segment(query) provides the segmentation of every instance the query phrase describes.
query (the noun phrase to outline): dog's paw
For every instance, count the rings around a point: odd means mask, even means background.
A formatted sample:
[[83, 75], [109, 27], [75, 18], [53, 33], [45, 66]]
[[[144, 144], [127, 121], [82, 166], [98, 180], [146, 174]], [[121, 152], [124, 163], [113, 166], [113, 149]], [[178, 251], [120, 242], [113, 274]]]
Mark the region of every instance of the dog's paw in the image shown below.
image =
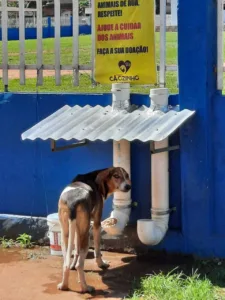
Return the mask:
[[76, 270], [75, 266], [76, 265], [72, 263], [70, 266], [70, 270]]
[[86, 286], [82, 286], [81, 289], [82, 293], [91, 293], [95, 291], [95, 288], [91, 286], [85, 285]]
[[60, 290], [68, 290], [68, 286], [62, 283], [60, 283], [57, 285], [57, 289]]
[[109, 262], [108, 262], [104, 260], [100, 261], [102, 262], [97, 263], [99, 268], [104, 269], [110, 268], [108, 267], [110, 266]]

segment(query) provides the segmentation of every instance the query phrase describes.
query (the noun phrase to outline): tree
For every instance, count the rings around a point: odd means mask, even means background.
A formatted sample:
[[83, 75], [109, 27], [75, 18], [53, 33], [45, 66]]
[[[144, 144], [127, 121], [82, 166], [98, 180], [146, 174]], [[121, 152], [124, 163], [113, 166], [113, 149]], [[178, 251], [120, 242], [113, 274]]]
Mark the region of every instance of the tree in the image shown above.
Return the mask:
[[19, 2], [17, 1], [7, 1], [7, 6], [10, 7], [19, 7]]
[[79, 16], [81, 16], [85, 15], [85, 8], [89, 7], [89, 1], [87, 0], [79, 0]]
[[[7, 1], [7, 6], [10, 7], [19, 7], [19, 2], [17, 1]], [[19, 13], [17, 12], [8, 12], [8, 16], [9, 18], [13, 18], [17, 17], [18, 18]]]

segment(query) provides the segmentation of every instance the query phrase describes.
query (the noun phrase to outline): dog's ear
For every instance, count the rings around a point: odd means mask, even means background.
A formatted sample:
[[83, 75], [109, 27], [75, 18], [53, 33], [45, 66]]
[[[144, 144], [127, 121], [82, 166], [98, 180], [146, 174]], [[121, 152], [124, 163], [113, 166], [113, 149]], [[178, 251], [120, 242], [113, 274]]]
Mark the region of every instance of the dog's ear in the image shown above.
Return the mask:
[[105, 170], [100, 172], [96, 177], [96, 183], [100, 185], [111, 178], [112, 174], [113, 168], [109, 168]]
[[98, 174], [95, 181], [98, 185], [101, 192], [105, 199], [106, 199], [108, 192], [108, 188], [107, 181], [111, 178], [113, 174], [113, 169], [115, 168], [109, 168], [103, 171]]

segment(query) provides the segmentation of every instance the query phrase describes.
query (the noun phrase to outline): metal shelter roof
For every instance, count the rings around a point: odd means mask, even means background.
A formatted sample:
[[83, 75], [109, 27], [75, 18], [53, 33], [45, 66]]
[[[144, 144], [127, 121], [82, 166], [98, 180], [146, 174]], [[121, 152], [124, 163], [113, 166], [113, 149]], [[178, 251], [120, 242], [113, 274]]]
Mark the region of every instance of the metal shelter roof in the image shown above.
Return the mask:
[[61, 139], [66, 140], [83, 140], [85, 139], [91, 141], [99, 140], [103, 141], [114, 140], [118, 141], [122, 139], [130, 141], [139, 140], [143, 142], [150, 141], [160, 141], [166, 138], [176, 130], [188, 119], [196, 112], [186, 109], [178, 111], [172, 109], [167, 112], [163, 112], [158, 110], [153, 111], [150, 107], [142, 106], [138, 107], [133, 105], [130, 108], [130, 112], [124, 111], [114, 111], [111, 106], [103, 107], [98, 105], [94, 107], [88, 106], [81, 107], [77, 106], [71, 107], [66, 105], [31, 128], [26, 131], [22, 134], [22, 141], [27, 139], [32, 140], [38, 139], [46, 140], [48, 139], [57, 140]]

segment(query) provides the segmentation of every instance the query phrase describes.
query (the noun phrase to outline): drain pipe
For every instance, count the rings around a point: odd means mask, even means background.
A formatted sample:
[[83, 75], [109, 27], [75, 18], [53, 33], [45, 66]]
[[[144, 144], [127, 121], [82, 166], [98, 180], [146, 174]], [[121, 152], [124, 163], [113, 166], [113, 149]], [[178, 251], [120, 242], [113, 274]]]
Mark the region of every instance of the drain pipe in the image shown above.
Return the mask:
[[[113, 210], [111, 213], [110, 217], [102, 222], [102, 227], [105, 232], [111, 235], [122, 235], [123, 231], [129, 220], [131, 209], [131, 192], [125, 193], [119, 191], [114, 193], [113, 204]], [[112, 107], [113, 111], [127, 111], [130, 106], [130, 83], [124, 83], [122, 84], [112, 84]], [[123, 140], [118, 141], [113, 141], [113, 167], [121, 167], [125, 169], [130, 176], [131, 171], [130, 168], [130, 142]]]
[[[152, 206], [151, 211], [152, 219], [142, 219], [138, 220], [137, 225], [137, 233], [140, 240], [143, 244], [150, 245], [156, 245], [162, 241], [168, 229], [169, 215], [169, 173], [168, 150], [163, 152], [157, 153], [151, 155], [151, 196]], [[157, 112], [163, 111], [167, 110], [168, 106], [168, 89], [164, 88], [150, 90], [151, 104], [150, 110], [151, 109]], [[157, 149], [168, 148], [168, 137], [162, 141], [158, 142], [154, 142], [154, 148]]]

